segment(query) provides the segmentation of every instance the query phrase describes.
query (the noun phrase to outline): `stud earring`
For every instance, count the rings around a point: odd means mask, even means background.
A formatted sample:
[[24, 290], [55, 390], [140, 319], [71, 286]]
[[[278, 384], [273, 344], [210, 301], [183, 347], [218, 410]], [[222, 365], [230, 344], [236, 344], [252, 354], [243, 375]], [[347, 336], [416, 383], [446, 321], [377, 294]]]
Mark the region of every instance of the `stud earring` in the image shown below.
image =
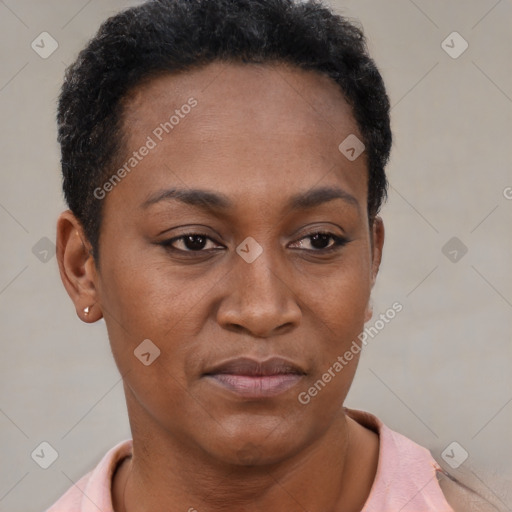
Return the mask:
[[88, 316], [90, 312], [90, 306], [86, 306], [88, 307], [84, 308], [84, 312], [85, 316]]

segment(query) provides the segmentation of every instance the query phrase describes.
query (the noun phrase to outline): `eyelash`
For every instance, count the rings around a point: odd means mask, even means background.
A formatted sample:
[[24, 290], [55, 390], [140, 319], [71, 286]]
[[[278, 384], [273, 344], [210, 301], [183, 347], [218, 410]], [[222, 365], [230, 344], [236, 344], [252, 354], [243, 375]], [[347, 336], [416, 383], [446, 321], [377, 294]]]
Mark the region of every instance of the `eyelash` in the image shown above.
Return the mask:
[[[215, 241], [204, 233], [192, 232], [190, 233], [186, 233], [174, 238], [162, 241], [159, 245], [163, 246], [167, 250], [176, 253], [189, 254], [192, 258], [194, 254], [198, 254], [212, 252], [219, 249], [213, 249], [207, 250], [201, 249], [196, 251], [192, 250], [187, 250], [177, 249], [171, 245], [177, 241], [196, 236], [204, 238], [208, 240]], [[316, 235], [326, 236], [334, 240], [334, 244], [324, 249], [304, 249], [309, 252], [324, 254], [330, 254], [339, 250], [348, 243], [347, 239], [326, 231], [317, 231], [302, 237], [298, 240], [299, 242], [305, 239], [311, 239]]]

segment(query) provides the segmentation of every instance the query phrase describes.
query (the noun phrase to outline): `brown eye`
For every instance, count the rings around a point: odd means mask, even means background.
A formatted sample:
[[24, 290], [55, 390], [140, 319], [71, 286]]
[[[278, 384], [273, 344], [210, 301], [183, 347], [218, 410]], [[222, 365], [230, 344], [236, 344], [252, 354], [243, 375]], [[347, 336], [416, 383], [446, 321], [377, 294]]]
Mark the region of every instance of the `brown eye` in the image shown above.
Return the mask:
[[329, 245], [330, 241], [333, 237], [329, 235], [324, 233], [319, 233], [309, 237], [311, 241], [311, 245], [316, 249], [326, 249]]
[[[189, 233], [164, 241], [160, 244], [170, 250], [184, 252], [208, 252], [208, 251], [219, 247], [211, 238], [204, 234], [198, 233]], [[208, 242], [212, 242], [214, 247], [206, 248]]]
[[[344, 238], [328, 232], [317, 232], [304, 237], [297, 242], [301, 248], [312, 251], [325, 253], [337, 250], [346, 244], [348, 240]], [[305, 247], [305, 243], [304, 240], [309, 240], [309, 244], [312, 248]]]
[[205, 246], [207, 241], [207, 237], [200, 235], [188, 235], [183, 237], [182, 238], [183, 242], [186, 248], [193, 251], [198, 251], [203, 250]]

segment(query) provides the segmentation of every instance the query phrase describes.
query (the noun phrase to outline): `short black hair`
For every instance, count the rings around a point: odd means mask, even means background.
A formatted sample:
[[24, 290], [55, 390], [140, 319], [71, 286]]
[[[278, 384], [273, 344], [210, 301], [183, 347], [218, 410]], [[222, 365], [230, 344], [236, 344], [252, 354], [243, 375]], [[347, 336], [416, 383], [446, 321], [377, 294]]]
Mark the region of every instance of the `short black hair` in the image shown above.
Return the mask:
[[159, 74], [190, 70], [216, 61], [250, 63], [280, 62], [326, 74], [338, 84], [352, 110], [365, 144], [368, 167], [368, 214], [372, 223], [387, 195], [387, 181], [384, 169], [389, 157], [392, 140], [389, 115], [389, 101], [381, 75], [369, 55], [363, 30], [316, 0], [153, 0], [125, 10], [106, 20], [66, 72], [59, 100], [57, 117], [64, 193], [68, 206], [80, 221], [97, 257], [103, 201], [96, 199], [93, 191], [112, 175], [112, 167], [120, 158], [123, 148], [122, 117], [122, 100], [141, 82]]

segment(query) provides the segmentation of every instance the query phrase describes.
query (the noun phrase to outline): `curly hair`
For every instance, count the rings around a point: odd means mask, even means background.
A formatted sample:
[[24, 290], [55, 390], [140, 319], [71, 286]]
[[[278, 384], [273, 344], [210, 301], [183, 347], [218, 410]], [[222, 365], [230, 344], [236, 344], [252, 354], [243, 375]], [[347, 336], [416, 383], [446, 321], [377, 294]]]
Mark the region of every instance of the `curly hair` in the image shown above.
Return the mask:
[[93, 191], [104, 182], [115, 162], [122, 156], [124, 135], [122, 129], [123, 99], [140, 83], [162, 73], [171, 74], [200, 67], [216, 61], [250, 63], [280, 62], [325, 74], [337, 83], [352, 110], [365, 144], [368, 166], [368, 215], [372, 221], [386, 198], [387, 181], [384, 169], [389, 157], [392, 140], [389, 113], [389, 101], [381, 75], [368, 53], [365, 37], [361, 29], [316, 0], [297, 1], [291, 0], [152, 0], [121, 12], [106, 20], [66, 72], [58, 104], [58, 140], [60, 144], [64, 195], [69, 207], [81, 223], [96, 256], [102, 215], [102, 202], [95, 197]]

